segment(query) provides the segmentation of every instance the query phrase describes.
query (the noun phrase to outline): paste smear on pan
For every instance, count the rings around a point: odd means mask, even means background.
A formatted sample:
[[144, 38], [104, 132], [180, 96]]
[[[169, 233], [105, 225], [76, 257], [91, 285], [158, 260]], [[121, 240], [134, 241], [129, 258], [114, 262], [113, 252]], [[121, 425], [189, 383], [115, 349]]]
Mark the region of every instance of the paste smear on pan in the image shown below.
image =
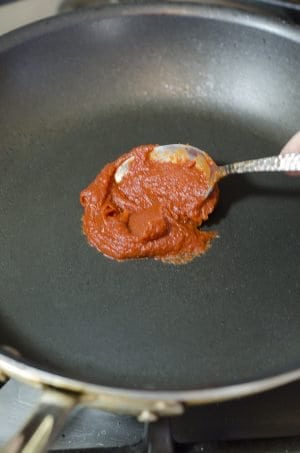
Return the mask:
[[[149, 155], [156, 145], [142, 145], [121, 156], [115, 161], [106, 165], [91, 184], [80, 193], [80, 200], [85, 212], [82, 219], [83, 231], [91, 245], [95, 247], [106, 256], [119, 260], [150, 257], [175, 264], [186, 263], [207, 250], [216, 234], [215, 232], [201, 231], [199, 227], [214, 209], [218, 200], [219, 192], [217, 185], [206, 199], [208, 182], [204, 172], [195, 167], [195, 161], [160, 162], [150, 159]], [[114, 177], [117, 168], [127, 159], [131, 156], [135, 157], [121, 183], [116, 183]]]

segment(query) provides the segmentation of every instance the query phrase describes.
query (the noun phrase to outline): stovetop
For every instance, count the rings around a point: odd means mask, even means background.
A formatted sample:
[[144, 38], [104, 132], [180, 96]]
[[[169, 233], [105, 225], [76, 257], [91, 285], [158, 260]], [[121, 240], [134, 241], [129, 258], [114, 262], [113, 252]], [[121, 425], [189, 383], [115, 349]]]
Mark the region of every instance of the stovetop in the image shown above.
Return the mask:
[[[217, 416], [213, 408], [199, 415], [198, 437], [191, 428], [187, 430], [195, 441], [178, 443], [181, 427], [174, 422], [171, 430], [169, 420], [164, 420], [150, 426], [144, 426], [132, 417], [120, 416], [89, 408], [79, 408], [71, 414], [62, 432], [52, 447], [52, 451], [98, 451], [102, 453], [136, 453], [153, 451], [153, 445], [158, 452], [166, 453], [177, 451], [184, 453], [209, 453], [213, 452], [228, 453], [291, 453], [300, 452], [300, 386], [293, 388], [296, 402], [292, 413], [284, 410], [285, 394], [281, 392], [281, 404], [271, 407], [272, 394], [262, 406], [250, 403], [249, 410], [244, 408], [246, 426], [251, 419], [253, 424], [260, 433], [259, 437], [268, 437], [268, 426], [276, 430], [276, 420], [278, 420], [276, 438], [245, 440], [247, 433], [243, 427], [243, 419], [238, 423], [243, 440], [232, 440], [210, 441], [216, 430], [221, 439], [226, 437], [219, 419], [223, 417], [225, 427], [234, 422], [236, 404], [227, 406], [227, 412]], [[0, 35], [31, 22], [75, 9], [107, 3], [121, 3], [121, 0], [0, 0]], [[0, 390], [0, 448], [22, 425], [40, 396], [40, 391], [11, 379]], [[280, 14], [288, 17], [300, 24], [300, 2], [296, 0], [265, 0], [264, 4], [272, 8], [279, 8]], [[218, 429], [205, 429], [206, 423], [220, 425]], [[174, 447], [172, 430], [178, 433]], [[271, 417], [262, 415], [263, 410], [269, 410]], [[283, 432], [288, 433], [288, 437], [282, 437]], [[286, 405], [290, 404], [294, 398], [290, 398]], [[188, 416], [184, 423], [189, 424]], [[202, 436], [204, 441], [199, 440]]]

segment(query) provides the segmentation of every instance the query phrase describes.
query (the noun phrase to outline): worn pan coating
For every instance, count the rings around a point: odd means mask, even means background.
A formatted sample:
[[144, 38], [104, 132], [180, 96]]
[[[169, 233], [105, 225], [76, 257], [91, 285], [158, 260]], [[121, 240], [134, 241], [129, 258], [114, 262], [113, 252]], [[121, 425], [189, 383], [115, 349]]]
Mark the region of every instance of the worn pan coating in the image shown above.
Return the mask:
[[177, 4], [107, 9], [77, 14], [46, 21], [2, 38], [0, 42], [0, 343], [17, 349], [25, 359], [37, 367], [74, 379], [116, 388], [180, 391], [221, 387], [267, 378], [300, 368], [300, 179], [279, 175], [233, 176], [222, 182], [220, 203], [205, 228], [218, 231], [219, 237], [206, 255], [184, 266], [167, 265], [151, 260], [118, 263], [105, 258], [88, 245], [81, 231], [82, 208], [79, 203], [79, 193], [106, 163], [138, 144], [188, 142], [207, 150], [217, 162], [222, 163], [275, 154], [300, 126], [300, 30], [271, 18], [263, 18], [247, 12]]

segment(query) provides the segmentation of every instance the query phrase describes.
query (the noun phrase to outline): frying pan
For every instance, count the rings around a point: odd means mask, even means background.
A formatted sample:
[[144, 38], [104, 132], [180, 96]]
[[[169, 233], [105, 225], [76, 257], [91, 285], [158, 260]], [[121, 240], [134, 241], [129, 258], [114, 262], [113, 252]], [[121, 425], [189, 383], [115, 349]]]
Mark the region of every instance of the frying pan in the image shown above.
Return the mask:
[[0, 334], [2, 374], [43, 386], [46, 390], [40, 406], [19, 437], [6, 447], [17, 452], [41, 423], [45, 433], [36, 450], [46, 446], [67, 411], [79, 402], [114, 411], [138, 415], [141, 421], [151, 421], [162, 415], [181, 414], [185, 404], [200, 404], [256, 393], [298, 379], [300, 375], [300, 257], [299, 223], [300, 180], [283, 174], [235, 176], [221, 182], [221, 200], [205, 228], [219, 232], [219, 237], [204, 256], [182, 266], [167, 265], [153, 260], [111, 261], [89, 246], [81, 230], [82, 210], [78, 196], [105, 164], [136, 145], [143, 143], [190, 143], [208, 151], [219, 164], [275, 154], [300, 126], [300, 31], [296, 26], [238, 5], [161, 4], [117, 6], [68, 15], [41, 22], [3, 37], [0, 41], [0, 272]]

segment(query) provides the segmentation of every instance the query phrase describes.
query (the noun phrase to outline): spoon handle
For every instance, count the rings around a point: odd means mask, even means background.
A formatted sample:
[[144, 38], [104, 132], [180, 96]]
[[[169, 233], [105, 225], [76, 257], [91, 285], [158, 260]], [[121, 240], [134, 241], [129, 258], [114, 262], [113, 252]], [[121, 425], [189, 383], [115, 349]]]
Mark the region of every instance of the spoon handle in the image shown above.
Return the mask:
[[300, 153], [290, 153], [288, 154], [282, 154], [275, 156], [240, 162], [233, 163], [222, 166], [219, 167], [220, 177], [226, 176], [230, 174], [245, 173], [259, 172], [263, 172], [300, 171]]

